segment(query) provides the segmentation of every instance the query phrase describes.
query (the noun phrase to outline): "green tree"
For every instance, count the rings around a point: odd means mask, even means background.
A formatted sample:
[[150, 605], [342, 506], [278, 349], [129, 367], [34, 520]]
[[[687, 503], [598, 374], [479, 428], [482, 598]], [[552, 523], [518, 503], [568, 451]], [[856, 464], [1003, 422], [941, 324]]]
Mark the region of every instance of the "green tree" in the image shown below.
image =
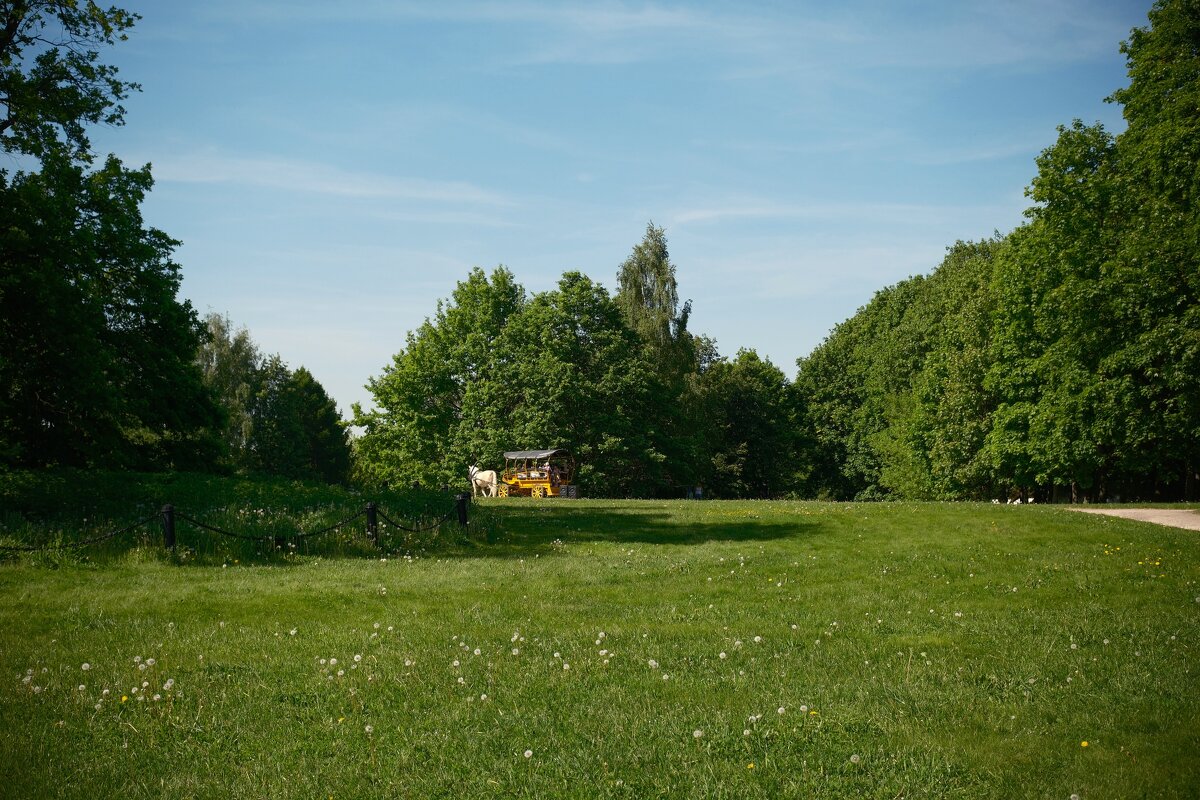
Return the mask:
[[355, 404], [353, 424], [365, 430], [357, 445], [356, 469], [364, 482], [404, 484], [417, 481], [430, 485], [463, 483], [469, 463], [496, 465], [504, 448], [491, 433], [504, 420], [474, 413], [464, 422], [464, 409], [488, 400], [489, 387], [481, 383], [481, 377], [493, 367], [495, 345], [510, 318], [519, 312], [526, 303], [525, 292], [508, 269], [499, 266], [489, 277], [478, 267], [457, 285], [449, 301], [440, 302], [435, 315], [407, 337], [406, 347], [396, 354], [380, 376], [367, 383], [376, 403], [370, 412]]
[[481, 430], [490, 427], [494, 451], [543, 447], [564, 447], [572, 450], [580, 464], [578, 483], [590, 494], [647, 496], [663, 486], [665, 457], [657, 448], [650, 423], [661, 412], [654, 404], [662, 395], [655, 376], [641, 352], [636, 335], [626, 326], [619, 308], [601, 285], [578, 273], [568, 271], [559, 282], [556, 290], [536, 295], [522, 311], [511, 319], [496, 344], [496, 357], [479, 401], [470, 407], [468, 421]]
[[0, 147], [19, 164], [38, 167], [0, 175], [0, 457], [15, 463], [197, 468], [212, 464], [219, 452], [220, 414], [205, 389], [192, 358], [203, 332], [193, 308], [177, 301], [181, 270], [170, 258], [177, 243], [161, 231], [144, 227], [139, 208], [152, 183], [149, 167], [130, 171], [111, 155], [96, 169], [86, 127], [94, 123], [122, 124], [121, 101], [136, 85], [118, 79], [116, 68], [99, 63], [99, 48], [122, 39], [137, 17], [117, 9], [103, 10], [92, 2], [33, 2], [6, 3], [0, 13]]
[[228, 316], [210, 312], [204, 319], [208, 334], [197, 351], [197, 361], [202, 372], [204, 382], [226, 413], [227, 423], [224, 432], [225, 444], [235, 466], [243, 466], [253, 429], [252, 407], [263, 359], [247, 328], [235, 328]]
[[627, 325], [639, 338], [645, 359], [655, 366], [656, 378], [653, 417], [645, 420], [647, 430], [654, 440], [654, 449], [662, 455], [661, 478], [655, 481], [660, 490], [674, 492], [699, 481], [698, 465], [705, 459], [699, 450], [705, 421], [698, 416], [699, 401], [697, 378], [701, 369], [701, 343], [687, 329], [691, 308], [690, 300], [680, 305], [676, 277], [676, 268], [670, 258], [665, 230], [650, 222], [644, 236], [618, 270], [615, 300]]
[[700, 483], [715, 497], [767, 499], [780, 496], [794, 487], [797, 464], [797, 427], [793, 418], [789, 382], [781, 370], [752, 350], [740, 350], [732, 361], [721, 360], [711, 365], [700, 377], [700, 397], [708, 434]]

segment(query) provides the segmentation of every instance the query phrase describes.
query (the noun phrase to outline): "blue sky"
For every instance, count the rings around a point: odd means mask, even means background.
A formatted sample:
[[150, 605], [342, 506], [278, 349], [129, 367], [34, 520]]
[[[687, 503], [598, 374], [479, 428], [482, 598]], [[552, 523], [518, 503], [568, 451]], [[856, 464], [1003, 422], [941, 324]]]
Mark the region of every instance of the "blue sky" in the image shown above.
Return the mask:
[[579, 270], [608, 286], [650, 220], [666, 229], [682, 298], [693, 299], [692, 330], [715, 337], [723, 355], [752, 347], [793, 376], [796, 362], [883, 286], [937, 267], [947, 246], [1020, 225], [1036, 155], [1055, 140], [1055, 126], [1079, 118], [1121, 131], [1120, 109], [1102, 99], [1127, 81], [1118, 43], [1145, 21], [1149, 3], [1098, 0], [608, 3], [207, 0], [203, 2], [127, 3], [144, 16], [129, 40], [105, 56], [145, 90], [127, 101], [126, 127], [96, 132], [93, 143], [135, 165], [151, 162], [157, 185], [143, 208], [147, 222], [182, 240], [183, 294], [199, 311], [227, 313], [268, 352], [309, 368], [348, 414], [351, 402], [372, 403], [365, 385], [473, 266], [507, 265], [530, 291], [550, 289], [565, 270]]

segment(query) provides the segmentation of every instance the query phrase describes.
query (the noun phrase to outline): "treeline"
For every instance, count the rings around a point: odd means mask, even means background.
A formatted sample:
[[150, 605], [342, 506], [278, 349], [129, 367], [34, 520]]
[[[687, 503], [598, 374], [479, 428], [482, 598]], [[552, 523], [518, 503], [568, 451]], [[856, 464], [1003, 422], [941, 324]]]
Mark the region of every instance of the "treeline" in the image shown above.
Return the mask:
[[581, 273], [567, 272], [553, 290], [530, 295], [504, 267], [471, 271], [370, 384], [375, 407], [352, 414], [363, 433], [351, 442], [331, 400], [309, 372], [260, 353], [246, 331], [177, 300], [181, 268], [171, 259], [177, 241], [143, 223], [139, 206], [152, 184], [149, 168], [129, 169], [112, 155], [99, 164], [86, 134], [89, 124], [123, 122], [122, 100], [137, 87], [99, 61], [99, 49], [122, 39], [137, 15], [65, 3], [22, 3], [0, 12], [0, 144], [17, 171], [0, 170], [0, 466], [256, 472], [368, 484], [463, 486], [467, 464], [498, 468], [505, 450], [566, 446], [576, 454], [583, 493], [612, 496], [680, 496], [701, 486], [707, 496], [974, 499], [1021, 495], [1064, 500], [1196, 498], [1200, 446], [1200, 2], [1160, 0], [1124, 45], [1131, 84], [1109, 98], [1123, 107], [1127, 129], [1119, 135], [1075, 121], [1038, 159], [1027, 223], [1009, 234], [952, 246], [938, 269], [884, 289], [799, 363], [795, 381], [750, 349], [722, 357], [714, 340], [688, 331], [691, 303], [681, 303], [664, 231], [652, 224], [618, 270], [615, 294]]
[[500, 467], [504, 450], [569, 447], [580, 463], [578, 482], [586, 494], [615, 496], [671, 495], [697, 485], [714, 487], [727, 496], [772, 496], [785, 488], [786, 460], [795, 426], [788, 403], [786, 378], [780, 370], [748, 351], [728, 362], [717, 355], [714, 343], [687, 330], [690, 305], [679, 303], [675, 274], [663, 230], [650, 224], [643, 240], [619, 269], [616, 296], [583, 274], [568, 271], [553, 290], [530, 296], [508, 269], [474, 270], [422, 326], [408, 335], [407, 345], [369, 386], [376, 404], [370, 412], [355, 405], [353, 422], [365, 431], [355, 442], [357, 478], [368, 483], [461, 484], [468, 463]]
[[0, 467], [36, 468], [54, 466], [130, 470], [238, 471], [338, 481], [348, 476], [349, 449], [345, 430], [329, 397], [306, 369], [290, 370], [278, 356], [262, 357], [245, 331], [232, 331], [229, 320], [214, 316], [203, 322], [189, 303], [177, 300], [182, 268], [171, 259], [178, 242], [144, 223], [139, 206], [152, 185], [149, 165], [132, 170], [111, 154], [100, 165], [87, 135], [90, 124], [122, 125], [122, 101], [138, 87], [99, 60], [99, 50], [125, 38], [139, 16], [119, 9], [64, 2], [27, 2], [0, 6], [0, 148], [16, 172], [0, 169]]
[[798, 365], [797, 392], [814, 446], [809, 450], [812, 469], [802, 491], [837, 498], [994, 498], [1012, 492], [1059, 500], [1196, 498], [1200, 453], [1200, 28], [1200, 5], [1192, 0], [1161, 0], [1150, 13], [1150, 27], [1135, 30], [1124, 46], [1131, 84], [1108, 99], [1122, 105], [1128, 128], [1118, 136], [1079, 122], [1060, 128], [1057, 141], [1038, 158], [1027, 223], [1004, 238], [954, 245], [937, 271], [884, 289]]
[[1150, 12], [1150, 27], [1134, 31], [1124, 46], [1131, 84], [1108, 99], [1123, 106], [1128, 128], [1118, 136], [1075, 121], [1038, 159], [1026, 224], [1006, 236], [952, 246], [938, 269], [885, 288], [799, 363], [795, 382], [750, 350], [724, 360], [711, 340], [687, 332], [689, 305], [680, 307], [663, 231], [652, 226], [619, 272], [615, 297], [581, 274], [567, 273], [555, 291], [528, 297], [509, 271], [474, 271], [371, 385], [378, 409], [354, 414], [366, 433], [357, 444], [360, 476], [368, 480], [453, 481], [468, 462], [497, 466], [503, 450], [564, 445], [580, 455], [585, 492], [610, 495], [675, 495], [697, 485], [723, 497], [805, 496], [838, 499], [976, 499], [1014, 497], [1061, 500], [1196, 498], [1200, 462], [1200, 138], [1200, 5], [1193, 0], [1160, 0]]

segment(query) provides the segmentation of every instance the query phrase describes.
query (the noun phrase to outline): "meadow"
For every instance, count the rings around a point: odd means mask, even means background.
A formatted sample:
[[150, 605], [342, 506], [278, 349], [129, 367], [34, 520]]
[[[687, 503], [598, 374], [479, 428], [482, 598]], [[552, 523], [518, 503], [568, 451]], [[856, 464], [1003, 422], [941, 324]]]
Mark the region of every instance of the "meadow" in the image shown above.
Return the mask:
[[682, 501], [509, 501], [478, 502], [472, 509], [479, 530], [465, 536], [451, 528], [404, 551], [349, 546], [336, 552], [233, 555], [199, 547], [190, 559], [167, 556], [150, 542], [91, 559], [12, 557], [0, 567], [0, 792], [9, 797], [447, 797], [1186, 798], [1200, 793], [1200, 695], [1194, 670], [1200, 639], [1200, 534], [1040, 506]]

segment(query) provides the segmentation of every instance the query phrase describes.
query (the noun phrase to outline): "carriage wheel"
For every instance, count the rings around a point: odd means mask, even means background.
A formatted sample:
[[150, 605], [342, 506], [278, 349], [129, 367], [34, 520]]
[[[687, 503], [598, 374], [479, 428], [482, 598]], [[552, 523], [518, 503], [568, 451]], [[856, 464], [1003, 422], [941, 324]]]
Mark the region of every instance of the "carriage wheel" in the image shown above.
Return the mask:
[[509, 497], [509, 486], [505, 483], [501, 483], [498, 488], [497, 491], [498, 496], [503, 497]]
[[531, 496], [535, 498], [541, 498], [545, 496], [546, 491], [545, 487], [541, 486], [534, 486], [531, 491]]

